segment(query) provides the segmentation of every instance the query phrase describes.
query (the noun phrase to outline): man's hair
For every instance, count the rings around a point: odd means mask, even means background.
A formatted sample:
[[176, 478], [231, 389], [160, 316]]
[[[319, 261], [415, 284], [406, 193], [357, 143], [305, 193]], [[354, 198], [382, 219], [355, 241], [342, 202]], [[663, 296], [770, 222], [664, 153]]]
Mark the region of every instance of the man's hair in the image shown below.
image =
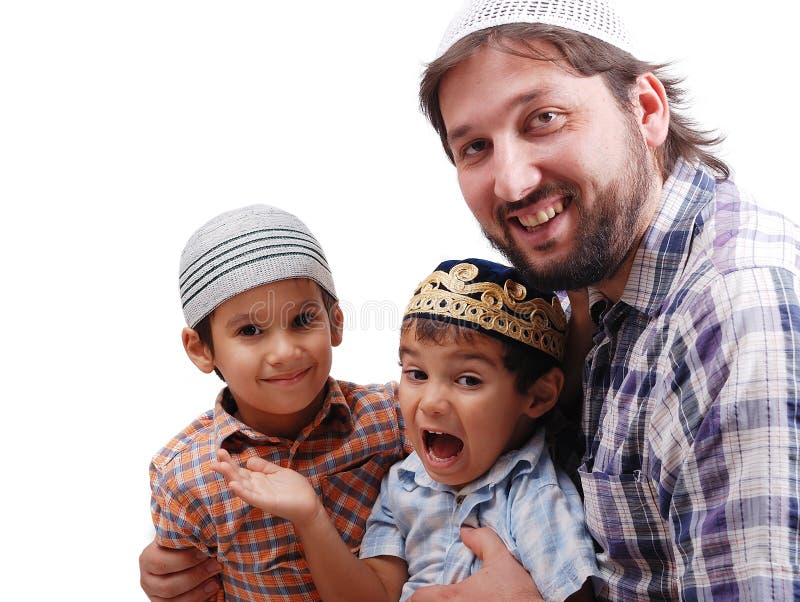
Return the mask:
[[499, 337], [494, 337], [481, 330], [444, 321], [421, 317], [408, 317], [402, 322], [401, 335], [412, 332], [416, 340], [441, 345], [447, 342], [453, 342], [467, 346], [475, 341], [475, 337], [485, 336], [498, 341], [503, 346], [503, 365], [514, 377], [515, 389], [521, 394], [526, 394], [535, 381], [553, 367], [560, 367], [560, 363], [553, 357], [526, 344]]
[[[685, 108], [685, 92], [681, 87], [683, 80], [665, 73], [670, 64], [654, 64], [638, 60], [630, 54], [596, 38], [569, 29], [537, 23], [503, 25], [475, 32], [459, 40], [446, 52], [427, 66], [420, 85], [420, 107], [439, 135], [446, 153], [452, 162], [454, 157], [447, 141], [447, 132], [441, 112], [438, 95], [441, 81], [447, 71], [466, 59], [480, 47], [486, 45], [508, 53], [533, 59], [555, 62], [565, 60], [578, 75], [585, 76], [601, 74], [621, 110], [628, 112], [632, 110], [631, 92], [637, 78], [651, 71], [664, 86], [670, 107], [670, 122], [666, 140], [655, 152], [662, 178], [666, 179], [671, 173], [677, 161], [681, 157], [691, 162], [701, 162], [713, 170], [719, 177], [726, 179], [731, 174], [728, 166], [712, 152], [712, 148], [722, 142], [723, 137], [707, 130], [700, 130], [695, 122], [680, 112]], [[533, 41], [546, 41], [556, 48], [557, 54], [553, 56], [534, 47]], [[521, 49], [512, 42], [521, 43]]]
[[[212, 311], [195, 325], [194, 329], [197, 333], [200, 340], [210, 351], [213, 357], [214, 351], [214, 346], [211, 328], [211, 318], [214, 312]], [[317, 285], [321, 293], [323, 304], [333, 327], [341, 327], [341, 324], [334, 324], [334, 318], [333, 311], [337, 303], [336, 299], [319, 285]], [[222, 381], [226, 381], [221, 372], [215, 367], [214, 371]]]

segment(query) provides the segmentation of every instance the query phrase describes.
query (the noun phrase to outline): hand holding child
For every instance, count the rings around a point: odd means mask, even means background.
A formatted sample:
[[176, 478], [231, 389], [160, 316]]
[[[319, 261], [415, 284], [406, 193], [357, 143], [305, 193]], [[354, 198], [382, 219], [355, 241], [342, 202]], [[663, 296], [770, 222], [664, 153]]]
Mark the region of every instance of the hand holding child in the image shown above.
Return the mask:
[[246, 467], [237, 466], [225, 449], [218, 449], [218, 461], [211, 464], [212, 469], [224, 476], [231, 490], [249, 504], [298, 524], [303, 524], [312, 520], [323, 508], [318, 496], [306, 478], [294, 470], [288, 469], [259, 458], [252, 458], [247, 461]]

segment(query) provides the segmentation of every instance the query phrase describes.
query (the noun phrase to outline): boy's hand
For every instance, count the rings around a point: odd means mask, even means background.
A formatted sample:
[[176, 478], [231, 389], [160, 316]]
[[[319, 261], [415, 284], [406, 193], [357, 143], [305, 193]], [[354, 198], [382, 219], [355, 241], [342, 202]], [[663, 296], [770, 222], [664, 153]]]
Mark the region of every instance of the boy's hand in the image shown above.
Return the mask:
[[224, 476], [231, 490], [247, 503], [288, 520], [298, 525], [306, 524], [318, 516], [320, 511], [324, 511], [314, 489], [305, 477], [293, 470], [282, 467], [259, 458], [249, 458], [246, 467], [237, 466], [227, 451], [219, 448], [218, 453], [219, 462], [211, 462], [211, 468]]

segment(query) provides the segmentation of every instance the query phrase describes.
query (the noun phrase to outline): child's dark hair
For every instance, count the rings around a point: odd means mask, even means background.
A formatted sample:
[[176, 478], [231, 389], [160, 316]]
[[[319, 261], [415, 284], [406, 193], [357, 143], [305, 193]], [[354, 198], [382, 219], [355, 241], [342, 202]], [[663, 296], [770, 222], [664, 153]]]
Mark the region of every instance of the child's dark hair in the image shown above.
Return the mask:
[[504, 347], [503, 364], [514, 376], [516, 390], [522, 394], [527, 393], [533, 383], [542, 375], [554, 367], [560, 367], [560, 363], [552, 356], [523, 343], [512, 341], [502, 337], [493, 337], [488, 332], [467, 326], [445, 321], [416, 316], [409, 316], [404, 319], [401, 329], [401, 335], [412, 332], [417, 341], [430, 342], [437, 344], [442, 344], [446, 341], [452, 340], [458, 343], [470, 344], [476, 336], [487, 336], [495, 339]]
[[[212, 311], [195, 325], [194, 329], [197, 333], [200, 340], [210, 351], [213, 357], [214, 351], [214, 347], [211, 326], [211, 318], [214, 312]], [[336, 299], [321, 287], [318, 287], [322, 297], [324, 307], [332, 324], [334, 323], [334, 319], [333, 310], [337, 303]], [[221, 380], [226, 381], [219, 369], [215, 368], [215, 372]]]

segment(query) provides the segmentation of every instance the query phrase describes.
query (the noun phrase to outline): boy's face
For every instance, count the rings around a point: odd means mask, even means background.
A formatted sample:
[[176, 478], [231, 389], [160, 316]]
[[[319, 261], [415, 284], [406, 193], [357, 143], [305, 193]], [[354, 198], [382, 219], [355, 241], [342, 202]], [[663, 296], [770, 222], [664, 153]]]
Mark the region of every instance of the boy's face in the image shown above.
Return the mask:
[[504, 349], [500, 342], [486, 335], [476, 334], [466, 343], [449, 336], [443, 344], [416, 340], [414, 328], [403, 330], [400, 343], [401, 379], [398, 395], [408, 434], [429, 475], [438, 482], [460, 487], [483, 475], [503, 452], [518, 446], [527, 439], [529, 422], [525, 416], [532, 416], [533, 394], [520, 394], [515, 387], [515, 377], [503, 364]]
[[222, 373], [238, 407], [238, 417], [249, 426], [265, 434], [293, 437], [314, 418], [323, 401], [324, 388], [332, 363], [332, 347], [341, 343], [341, 330], [332, 326], [318, 285], [309, 279], [290, 279], [260, 286], [235, 296], [217, 307], [211, 318], [211, 333], [214, 344], [213, 365]]

